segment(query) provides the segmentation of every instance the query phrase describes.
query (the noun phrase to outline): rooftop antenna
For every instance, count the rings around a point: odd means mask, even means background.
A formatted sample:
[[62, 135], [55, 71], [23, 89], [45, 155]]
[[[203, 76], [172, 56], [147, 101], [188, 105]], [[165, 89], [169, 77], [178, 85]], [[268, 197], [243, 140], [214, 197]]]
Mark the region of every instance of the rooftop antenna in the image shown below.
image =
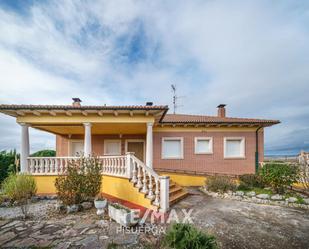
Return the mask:
[[177, 105], [176, 104], [177, 97], [176, 92], [176, 85], [172, 84], [171, 86], [173, 94], [173, 114], [177, 113], [176, 112]]
[[176, 110], [176, 97], [177, 99], [176, 92], [176, 85], [172, 84], [171, 86], [173, 94], [173, 114], [175, 114]]
[[176, 86], [175, 84], [171, 84], [171, 88], [173, 93], [173, 114], [177, 113], [176, 112], [177, 107], [183, 106], [181, 105], [177, 105], [177, 101], [180, 97], [181, 98], [185, 96], [177, 96], [176, 91]]

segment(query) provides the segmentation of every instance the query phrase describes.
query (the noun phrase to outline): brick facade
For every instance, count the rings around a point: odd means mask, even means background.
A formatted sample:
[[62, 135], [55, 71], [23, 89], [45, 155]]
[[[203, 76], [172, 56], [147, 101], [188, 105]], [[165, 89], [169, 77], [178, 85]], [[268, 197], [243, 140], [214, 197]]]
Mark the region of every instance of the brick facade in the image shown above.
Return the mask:
[[[250, 131], [248, 132], [154, 132], [154, 144], [153, 163], [155, 169], [164, 170], [184, 171], [190, 173], [200, 173], [219, 174], [238, 175], [248, 173], [255, 173], [255, 131]], [[162, 137], [183, 137], [183, 145], [184, 159], [161, 159], [162, 141]], [[224, 159], [224, 137], [245, 137], [245, 159]], [[194, 153], [194, 137], [213, 137], [213, 154], [199, 155]], [[259, 161], [263, 161], [264, 148], [263, 131], [259, 132]]]
[[[133, 135], [122, 135], [121, 139], [118, 135], [92, 135], [92, 151], [94, 155], [103, 155], [104, 153], [104, 140], [107, 139], [116, 139], [121, 140], [121, 153], [125, 155], [125, 140], [128, 139], [143, 139], [145, 140], [146, 135], [135, 134], [137, 135], [131, 134]], [[83, 140], [83, 135], [73, 135], [69, 140], [68, 136], [63, 136], [57, 135], [56, 138], [56, 156], [68, 156], [69, 154], [69, 141], [72, 140]]]
[[[236, 175], [255, 172], [255, 145], [256, 143], [254, 131], [243, 131], [238, 132], [153, 132], [153, 162], [154, 168], [159, 170], [180, 171], [190, 173], [223, 174]], [[162, 137], [183, 137], [184, 145], [184, 159], [161, 159], [162, 141]], [[224, 137], [245, 137], [245, 159], [224, 159]], [[122, 154], [125, 154], [125, 139], [145, 139], [147, 135], [124, 135], [120, 138], [119, 135], [92, 135], [92, 150], [95, 155], [104, 155], [104, 139], [115, 139], [121, 139]], [[194, 137], [213, 137], [213, 154], [201, 155], [194, 154]], [[57, 135], [56, 142], [56, 146], [57, 156], [69, 156], [69, 140], [67, 136], [61, 136]], [[264, 149], [264, 136], [263, 131], [259, 131], [259, 161], [263, 161]], [[83, 135], [73, 135], [70, 139], [83, 139]]]

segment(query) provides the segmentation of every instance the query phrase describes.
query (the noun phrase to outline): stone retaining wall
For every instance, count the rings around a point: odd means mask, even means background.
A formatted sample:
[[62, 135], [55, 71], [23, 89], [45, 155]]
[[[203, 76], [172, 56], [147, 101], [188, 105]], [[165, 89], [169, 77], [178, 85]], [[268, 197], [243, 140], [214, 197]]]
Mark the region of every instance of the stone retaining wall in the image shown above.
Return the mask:
[[305, 199], [304, 200], [305, 204], [301, 204], [297, 203], [296, 204], [297, 198], [293, 197], [285, 198], [283, 196], [279, 195], [274, 195], [262, 194], [256, 195], [254, 191], [248, 192], [246, 193], [242, 191], [237, 191], [235, 192], [229, 191], [226, 193], [220, 193], [208, 191], [205, 187], [201, 187], [200, 190], [206, 194], [215, 198], [218, 198], [235, 200], [254, 203], [263, 204], [273, 205], [284, 206], [300, 208], [305, 209], [309, 209], [309, 198]]

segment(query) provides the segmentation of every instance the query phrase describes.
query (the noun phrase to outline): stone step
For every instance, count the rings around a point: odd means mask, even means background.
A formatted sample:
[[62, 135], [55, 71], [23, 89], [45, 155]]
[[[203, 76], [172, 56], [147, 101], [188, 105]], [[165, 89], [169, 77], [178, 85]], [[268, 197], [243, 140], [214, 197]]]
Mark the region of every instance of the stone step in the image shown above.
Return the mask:
[[170, 197], [171, 196], [177, 193], [178, 192], [182, 191], [184, 189], [182, 187], [175, 185], [172, 187], [170, 187], [169, 192]]
[[188, 194], [183, 188], [182, 191], [180, 191], [175, 194], [171, 196], [170, 197], [170, 201], [169, 199], [170, 206], [174, 204], [187, 196]]

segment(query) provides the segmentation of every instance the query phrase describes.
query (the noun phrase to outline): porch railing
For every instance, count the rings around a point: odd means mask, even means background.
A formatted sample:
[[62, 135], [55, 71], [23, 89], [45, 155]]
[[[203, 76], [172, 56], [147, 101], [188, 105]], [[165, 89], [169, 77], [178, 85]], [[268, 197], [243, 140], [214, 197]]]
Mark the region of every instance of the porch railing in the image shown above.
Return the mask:
[[[72, 163], [80, 158], [78, 157], [28, 157], [28, 172], [33, 175], [60, 175], [65, 174], [69, 163]], [[98, 157], [102, 167], [102, 174], [122, 177], [126, 177], [130, 174], [127, 171], [126, 162], [127, 158], [124, 154], [123, 156], [106, 156]]]
[[78, 159], [78, 157], [28, 157], [28, 173], [29, 173], [33, 175], [60, 175], [65, 173], [69, 163], [72, 163], [73, 161]]
[[[169, 206], [169, 178], [164, 176], [160, 176], [151, 168], [146, 165], [131, 153], [127, 153], [126, 155], [116, 156], [104, 156], [98, 157], [102, 167], [101, 174], [106, 175], [127, 178], [132, 182], [134, 186], [138, 188], [140, 192], [144, 193], [146, 197], [150, 199], [154, 205], [159, 206], [162, 211], [168, 210]], [[35, 175], [60, 175], [65, 174], [69, 164], [79, 159], [79, 157], [28, 157], [28, 173]]]

